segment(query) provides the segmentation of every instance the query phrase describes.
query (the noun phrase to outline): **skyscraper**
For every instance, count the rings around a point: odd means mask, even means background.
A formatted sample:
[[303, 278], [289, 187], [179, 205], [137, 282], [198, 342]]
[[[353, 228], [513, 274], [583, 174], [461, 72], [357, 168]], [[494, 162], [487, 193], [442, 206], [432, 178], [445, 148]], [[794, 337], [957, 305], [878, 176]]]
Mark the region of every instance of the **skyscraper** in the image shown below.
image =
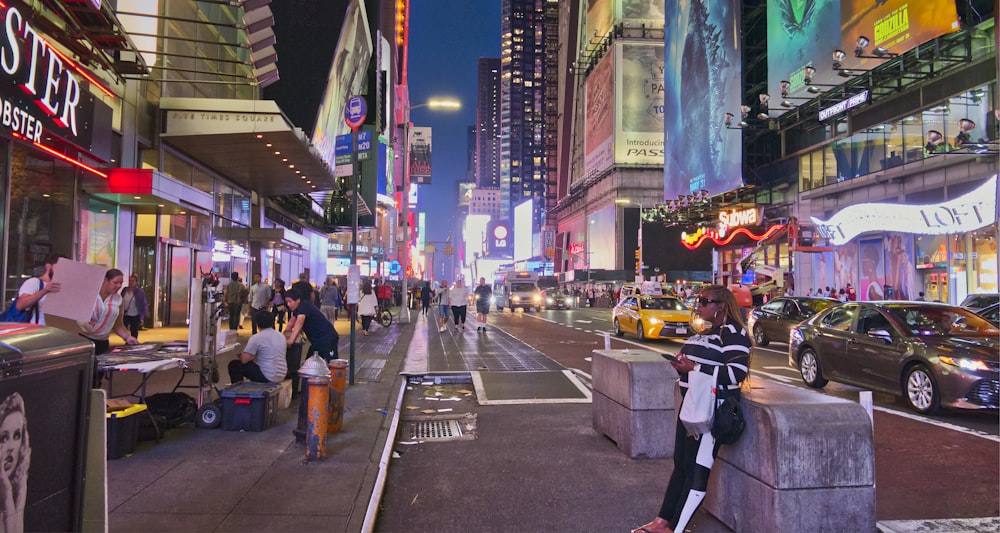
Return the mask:
[[541, 224], [541, 213], [545, 203], [547, 176], [545, 136], [546, 39], [547, 27], [545, 22], [547, 10], [557, 11], [558, 2], [552, 0], [502, 0], [500, 81], [501, 91], [500, 135], [500, 184], [502, 205], [512, 214], [513, 207], [528, 199], [535, 198], [532, 231], [539, 231]]
[[478, 187], [485, 188], [500, 188], [500, 182], [500, 58], [480, 58], [478, 62], [478, 88], [476, 122], [476, 171], [475, 180]]

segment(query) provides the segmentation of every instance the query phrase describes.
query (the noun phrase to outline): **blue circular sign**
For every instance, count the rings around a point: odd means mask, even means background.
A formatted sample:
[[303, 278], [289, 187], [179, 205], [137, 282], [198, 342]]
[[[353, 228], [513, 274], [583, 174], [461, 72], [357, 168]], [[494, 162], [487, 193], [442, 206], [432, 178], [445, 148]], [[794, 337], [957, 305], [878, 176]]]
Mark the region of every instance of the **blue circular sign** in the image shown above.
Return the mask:
[[389, 270], [390, 274], [398, 274], [401, 270], [401, 264], [397, 261], [392, 261], [389, 266]]
[[356, 129], [362, 125], [366, 117], [366, 103], [364, 98], [360, 96], [353, 96], [348, 100], [345, 112], [345, 122], [351, 129]]

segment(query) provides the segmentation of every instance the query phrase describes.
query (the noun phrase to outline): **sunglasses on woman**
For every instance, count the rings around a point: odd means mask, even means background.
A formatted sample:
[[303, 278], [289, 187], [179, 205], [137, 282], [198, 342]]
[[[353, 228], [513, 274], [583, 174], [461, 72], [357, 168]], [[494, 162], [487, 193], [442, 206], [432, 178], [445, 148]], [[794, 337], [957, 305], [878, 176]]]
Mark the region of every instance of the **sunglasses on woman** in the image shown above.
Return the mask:
[[721, 303], [723, 303], [723, 300], [711, 299], [704, 297], [699, 297], [698, 299], [698, 303], [702, 305]]

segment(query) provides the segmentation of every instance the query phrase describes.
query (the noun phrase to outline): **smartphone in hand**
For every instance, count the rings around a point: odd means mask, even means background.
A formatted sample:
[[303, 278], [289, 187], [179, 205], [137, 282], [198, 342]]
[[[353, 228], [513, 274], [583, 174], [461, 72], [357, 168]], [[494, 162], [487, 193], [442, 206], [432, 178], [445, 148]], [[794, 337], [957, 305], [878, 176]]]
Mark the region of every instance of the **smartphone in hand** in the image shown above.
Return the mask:
[[660, 355], [664, 358], [673, 363], [680, 363], [680, 360], [672, 354], [666, 353], [661, 353]]

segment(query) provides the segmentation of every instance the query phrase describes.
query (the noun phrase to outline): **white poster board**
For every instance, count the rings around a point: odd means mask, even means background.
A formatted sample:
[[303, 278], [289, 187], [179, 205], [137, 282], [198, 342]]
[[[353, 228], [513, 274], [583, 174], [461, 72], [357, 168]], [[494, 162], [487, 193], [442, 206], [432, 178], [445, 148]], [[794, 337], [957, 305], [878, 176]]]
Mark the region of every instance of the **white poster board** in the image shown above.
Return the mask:
[[80, 332], [78, 322], [89, 322], [94, 313], [95, 303], [108, 268], [60, 258], [53, 269], [53, 280], [61, 284], [60, 291], [46, 294], [44, 308], [46, 324], [76, 333]]

